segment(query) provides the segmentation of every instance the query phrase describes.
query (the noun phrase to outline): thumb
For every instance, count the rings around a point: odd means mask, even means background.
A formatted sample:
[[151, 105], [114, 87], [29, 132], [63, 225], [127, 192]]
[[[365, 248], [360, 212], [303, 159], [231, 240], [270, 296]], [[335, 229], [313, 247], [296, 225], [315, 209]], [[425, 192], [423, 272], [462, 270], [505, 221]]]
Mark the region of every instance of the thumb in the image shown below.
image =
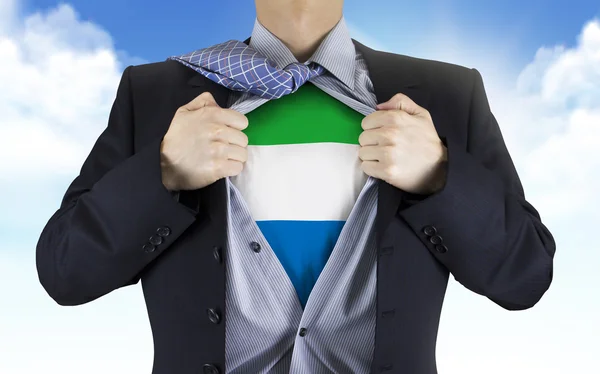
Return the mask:
[[391, 98], [387, 101], [383, 103], [377, 105], [377, 110], [401, 110], [406, 112], [412, 115], [416, 115], [421, 113], [425, 110], [414, 102], [414, 101], [404, 94], [398, 93]]
[[179, 109], [189, 111], [193, 111], [208, 106], [212, 106], [219, 107], [219, 106], [210, 92], [206, 91], [198, 96], [188, 103], [184, 105]]

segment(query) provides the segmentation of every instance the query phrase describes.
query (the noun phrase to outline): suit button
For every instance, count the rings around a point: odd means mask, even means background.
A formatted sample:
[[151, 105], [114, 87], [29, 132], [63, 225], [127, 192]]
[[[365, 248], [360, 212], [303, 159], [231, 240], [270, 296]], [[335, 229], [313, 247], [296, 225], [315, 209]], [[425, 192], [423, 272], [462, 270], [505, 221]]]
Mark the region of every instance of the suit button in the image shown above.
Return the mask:
[[168, 226], [165, 226], [158, 228], [156, 233], [160, 236], [162, 237], [166, 237], [170, 235], [171, 231], [169, 227]]
[[221, 247], [217, 246], [214, 246], [213, 249], [213, 255], [215, 259], [218, 263], [222, 263], [222, 256], [221, 251], [222, 253]]
[[210, 308], [206, 310], [210, 321], [215, 324], [219, 324], [221, 320], [221, 318], [219, 312], [214, 309]]
[[444, 253], [448, 251], [448, 249], [445, 245], [441, 245], [439, 244], [435, 246], [436, 251], [440, 253]]
[[203, 366], [203, 370], [204, 374], [220, 374], [220, 372], [218, 368], [215, 365], [211, 364], [206, 364]]
[[149, 243], [145, 243], [143, 246], [143, 250], [147, 253], [149, 253], [153, 252], [156, 248], [153, 244]]
[[255, 242], [252, 242], [251, 244], [251, 248], [252, 248], [254, 252], [259, 253], [261, 251], [261, 247], [259, 243]]
[[303, 337], [306, 335], [307, 331], [307, 329], [305, 328], [301, 328], [299, 332], [299, 334], [302, 338]]
[[159, 245], [163, 242], [163, 237], [157, 235], [153, 235], [153, 236], [149, 238], [150, 245], [151, 244], [156, 246]]
[[429, 237], [429, 241], [433, 244], [438, 245], [436, 244], [441, 244], [443, 240], [441, 236], [437, 235], [436, 235]]
[[425, 226], [423, 229], [423, 233], [428, 236], [431, 236], [437, 233], [437, 229], [433, 226]]

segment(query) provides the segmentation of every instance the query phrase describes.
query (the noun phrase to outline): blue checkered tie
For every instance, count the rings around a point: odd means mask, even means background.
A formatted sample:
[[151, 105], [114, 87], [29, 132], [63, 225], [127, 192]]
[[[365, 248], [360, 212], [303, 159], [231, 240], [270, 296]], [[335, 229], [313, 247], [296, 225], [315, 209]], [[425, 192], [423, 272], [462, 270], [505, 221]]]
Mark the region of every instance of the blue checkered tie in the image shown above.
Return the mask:
[[310, 79], [324, 73], [324, 68], [313, 61], [307, 65], [297, 62], [291, 63], [282, 70], [276, 67], [275, 64], [244, 43], [236, 40], [229, 41], [183, 55], [170, 57], [167, 59], [177, 61], [195, 70], [211, 80], [232, 90], [250, 92], [261, 97], [269, 99], [275, 99], [294, 92], [303, 84]]

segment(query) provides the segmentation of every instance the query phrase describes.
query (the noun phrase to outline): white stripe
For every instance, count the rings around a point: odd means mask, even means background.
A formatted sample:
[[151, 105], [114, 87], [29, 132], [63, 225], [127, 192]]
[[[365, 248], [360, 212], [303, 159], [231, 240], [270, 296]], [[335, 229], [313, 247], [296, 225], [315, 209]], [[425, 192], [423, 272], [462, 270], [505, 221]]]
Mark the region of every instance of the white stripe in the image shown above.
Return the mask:
[[253, 167], [245, 169], [237, 176], [229, 178], [241, 193], [254, 219], [259, 220], [346, 220], [356, 200], [368, 177], [361, 169], [358, 155], [359, 145], [327, 142], [323, 143], [248, 146], [248, 164]]

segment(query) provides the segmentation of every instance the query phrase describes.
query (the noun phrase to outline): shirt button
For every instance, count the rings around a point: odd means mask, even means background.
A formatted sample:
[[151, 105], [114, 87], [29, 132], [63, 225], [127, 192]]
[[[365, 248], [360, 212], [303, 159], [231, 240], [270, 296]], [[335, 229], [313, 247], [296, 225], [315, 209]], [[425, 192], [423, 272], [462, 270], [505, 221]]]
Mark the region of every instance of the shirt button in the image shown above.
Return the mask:
[[222, 263], [222, 253], [221, 247], [217, 246], [214, 246], [213, 251], [213, 255], [215, 259], [218, 263]]
[[210, 364], [206, 364], [204, 365], [203, 366], [203, 370], [204, 374], [219, 374], [220, 372], [218, 368], [214, 365]]
[[307, 331], [307, 329], [305, 328], [301, 328], [299, 331], [299, 336], [304, 337], [306, 335]]
[[214, 309], [210, 308], [208, 309], [207, 310], [207, 314], [209, 318], [210, 321], [215, 324], [219, 324], [221, 320], [220, 313]]
[[261, 247], [259, 243], [255, 242], [252, 242], [251, 245], [252, 250], [257, 253], [259, 253], [261, 251]]

